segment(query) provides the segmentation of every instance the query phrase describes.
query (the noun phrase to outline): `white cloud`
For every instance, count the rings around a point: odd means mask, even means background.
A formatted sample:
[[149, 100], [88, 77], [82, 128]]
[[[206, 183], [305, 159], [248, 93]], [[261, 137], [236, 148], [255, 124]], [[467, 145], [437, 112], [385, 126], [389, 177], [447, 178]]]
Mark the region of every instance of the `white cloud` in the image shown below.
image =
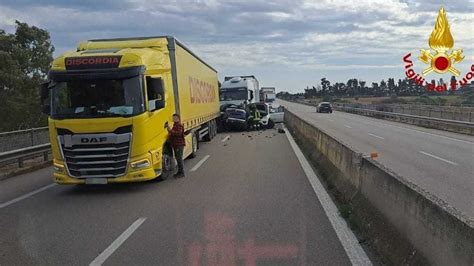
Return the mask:
[[[176, 36], [216, 68], [226, 72], [244, 71], [255, 74], [276, 73], [282, 69], [306, 76], [294, 75], [290, 77], [276, 76], [271, 82], [278, 80], [287, 87], [290, 81], [297, 89], [310, 80], [316, 82], [324, 75], [334, 82], [359, 75], [368, 82], [391, 76], [403, 77], [402, 56], [409, 52], [417, 54], [420, 48], [428, 48], [428, 38], [433, 28], [439, 7], [444, 3], [432, 2], [428, 3], [412, 0], [285, 0], [275, 1], [255, 0], [251, 1], [237, 0], [220, 1], [214, 0], [156, 0], [106, 1], [101, 4], [90, 0], [85, 3], [49, 0], [47, 4], [41, 5], [32, 0], [19, 3], [7, 0], [0, 4], [0, 27], [11, 31], [15, 19], [49, 29], [58, 52], [74, 48], [77, 42], [83, 39], [168, 34]], [[456, 47], [463, 48], [467, 59], [474, 55], [474, 21], [472, 0], [459, 0], [445, 4]]]

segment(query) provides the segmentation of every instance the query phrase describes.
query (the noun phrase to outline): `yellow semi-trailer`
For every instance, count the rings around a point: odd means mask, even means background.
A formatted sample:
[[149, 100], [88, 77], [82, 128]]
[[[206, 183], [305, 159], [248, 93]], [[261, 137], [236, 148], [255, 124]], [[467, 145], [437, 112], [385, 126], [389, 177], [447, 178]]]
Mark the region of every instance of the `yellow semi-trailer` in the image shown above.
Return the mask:
[[216, 134], [216, 119], [219, 115], [218, 80], [216, 71], [172, 36], [92, 40], [80, 43], [76, 51], [63, 54], [54, 60], [49, 75], [49, 82], [42, 87], [43, 112], [49, 114], [48, 124], [52, 150], [54, 159], [54, 181], [61, 184], [99, 184], [144, 181], [159, 177], [166, 178], [174, 171], [174, 162], [166, 128], [166, 124], [172, 125], [172, 114], [179, 113], [185, 127], [186, 139], [185, 157], [195, 155], [200, 140], [211, 140]]

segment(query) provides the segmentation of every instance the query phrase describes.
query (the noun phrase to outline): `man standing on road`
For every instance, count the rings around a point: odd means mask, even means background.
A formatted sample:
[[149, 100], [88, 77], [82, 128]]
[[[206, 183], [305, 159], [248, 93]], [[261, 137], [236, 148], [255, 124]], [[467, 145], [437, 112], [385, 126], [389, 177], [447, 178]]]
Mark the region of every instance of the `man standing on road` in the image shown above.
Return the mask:
[[169, 133], [171, 143], [177, 163], [178, 167], [178, 172], [174, 176], [175, 178], [184, 177], [183, 158], [183, 154], [185, 143], [184, 128], [180, 121], [180, 116], [177, 114], [173, 114], [173, 121], [174, 123], [172, 129], [167, 124], [167, 129]]

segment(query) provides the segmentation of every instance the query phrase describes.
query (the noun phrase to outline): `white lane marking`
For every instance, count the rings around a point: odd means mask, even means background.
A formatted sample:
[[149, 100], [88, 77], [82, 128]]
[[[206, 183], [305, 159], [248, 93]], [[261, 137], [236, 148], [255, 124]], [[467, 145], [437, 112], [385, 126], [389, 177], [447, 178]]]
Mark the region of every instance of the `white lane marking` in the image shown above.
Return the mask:
[[109, 257], [131, 236], [146, 219], [146, 218], [142, 217], [138, 219], [131, 225], [116, 239], [95, 259], [90, 263], [91, 266], [100, 265], [102, 265], [105, 261]]
[[370, 133], [368, 133], [368, 135], [378, 138], [384, 140], [384, 138], [380, 136]]
[[1, 209], [15, 203], [27, 198], [28, 198], [36, 194], [48, 189], [57, 185], [58, 184], [53, 183], [46, 186], [45, 186], [33, 191], [21, 196], [6, 202], [0, 204], [0, 209]]
[[[379, 122], [377, 118], [377, 120], [378, 121], [373, 121], [371, 120], [376, 120], [375, 118], [368, 117], [347, 113], [343, 113], [351, 116], [355, 116], [364, 118], [368, 118], [365, 120], [370, 123], [367, 123], [371, 125], [376, 125], [387, 126], [413, 131], [424, 134], [428, 135], [442, 138], [460, 142], [465, 143], [472, 145], [474, 145], [474, 142], [459, 139], [445, 136], [437, 134], [425, 132], [417, 129], [413, 129], [406, 127], [399, 126], [393, 125], [389, 123]], [[391, 121], [386, 121], [389, 122]]]
[[230, 135], [227, 135], [224, 139], [220, 140], [223, 142], [227, 141], [230, 137]]
[[211, 155], [207, 155], [203, 157], [190, 171], [191, 172], [196, 171], [210, 156]]
[[418, 151], [423, 154], [431, 157], [445, 162], [453, 165], [457, 166], [458, 164], [454, 162], [448, 160], [437, 156], [423, 151]]
[[325, 118], [329, 121], [334, 122], [334, 120], [327, 118]]
[[351, 126], [345, 125], [343, 126], [347, 128], [353, 128]]
[[347, 224], [340, 215], [336, 206], [322, 185], [319, 179], [295, 142], [288, 129], [285, 128], [286, 135], [306, 175], [312, 186], [314, 191], [320, 202], [344, 249], [353, 266], [354, 265], [372, 265], [372, 264], [356, 237], [348, 227]]
[[438, 137], [451, 140], [465, 143], [469, 144], [474, 145], [474, 142], [458, 139], [441, 135], [425, 132], [420, 130], [412, 129], [404, 127], [387, 124], [384, 125], [386, 125], [403, 129], [405, 129], [418, 132], [424, 134]]

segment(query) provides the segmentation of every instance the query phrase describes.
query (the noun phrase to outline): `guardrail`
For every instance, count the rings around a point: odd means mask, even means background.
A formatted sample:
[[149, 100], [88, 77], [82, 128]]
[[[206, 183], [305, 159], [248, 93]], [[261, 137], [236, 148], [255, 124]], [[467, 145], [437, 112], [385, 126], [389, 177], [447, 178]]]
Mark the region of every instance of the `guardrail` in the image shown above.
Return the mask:
[[461, 121], [455, 120], [450, 120], [446, 119], [412, 115], [390, 112], [379, 111], [367, 109], [335, 106], [335, 110], [343, 111], [378, 118], [396, 121], [420, 126], [430, 128], [439, 129], [447, 131], [466, 134], [470, 135], [474, 135], [474, 122]]
[[8, 132], [0, 132], [0, 153], [38, 145], [49, 143], [48, 127], [41, 127], [39, 128], [33, 128], [29, 129], [12, 131]]
[[23, 148], [11, 151], [0, 153], [0, 167], [3, 166], [14, 163], [18, 163], [18, 165], [21, 169], [24, 165], [24, 160], [40, 156], [42, 153], [44, 161], [48, 161], [48, 155], [51, 151], [51, 147], [50, 143], [45, 143], [47, 144], [43, 144], [25, 148]]
[[335, 102], [332, 106], [366, 109], [381, 111], [390, 112], [413, 115], [436, 118], [451, 120], [461, 121], [474, 122], [474, 108], [464, 107], [440, 106], [412, 105], [414, 104], [373, 104], [351, 103], [339, 103]]

